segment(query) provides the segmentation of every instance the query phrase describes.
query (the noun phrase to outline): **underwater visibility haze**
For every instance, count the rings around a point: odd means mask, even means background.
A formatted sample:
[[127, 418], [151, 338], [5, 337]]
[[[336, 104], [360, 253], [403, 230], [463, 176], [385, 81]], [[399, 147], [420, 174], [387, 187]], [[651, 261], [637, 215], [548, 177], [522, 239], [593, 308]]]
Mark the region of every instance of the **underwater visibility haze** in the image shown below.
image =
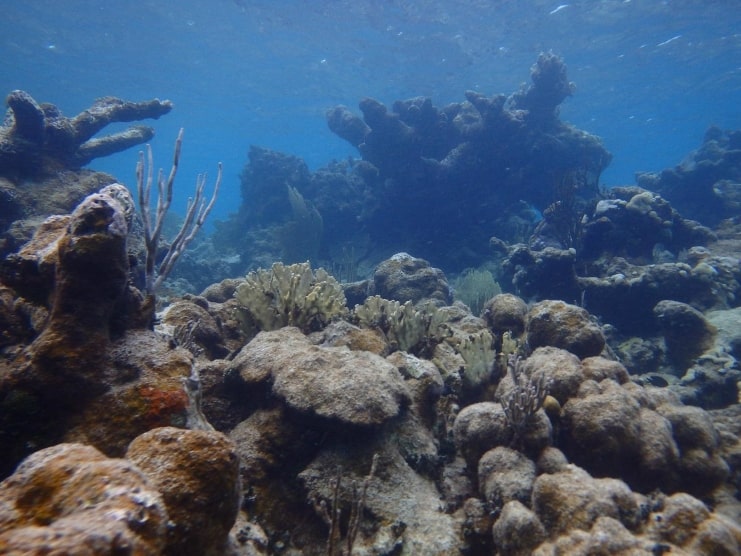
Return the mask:
[[[251, 144], [299, 155], [314, 169], [333, 159], [358, 154], [328, 131], [323, 112], [339, 103], [353, 108], [366, 96], [387, 103], [423, 95], [438, 106], [461, 101], [467, 89], [488, 95], [512, 92], [528, 79], [528, 69], [540, 53], [551, 51], [564, 58], [577, 92], [562, 105], [561, 118], [602, 138], [614, 158], [602, 177], [607, 185], [631, 184], [635, 171], [657, 171], [675, 164], [700, 143], [708, 125], [737, 129], [741, 118], [738, 99], [741, 82], [739, 59], [741, 18], [735, 1], [581, 1], [565, 3], [542, 1], [408, 1], [264, 2], [243, 0], [185, 1], [31, 1], [4, 6], [0, 64], [2, 90], [24, 89], [40, 102], [54, 103], [67, 115], [76, 114], [100, 96], [115, 96], [134, 101], [156, 97], [174, 101], [174, 113], [156, 123], [155, 149], [163, 163], [180, 126], [186, 129], [182, 178], [212, 169], [217, 159], [224, 162], [227, 179], [215, 214], [223, 216], [239, 201], [237, 179]], [[128, 184], [132, 180], [135, 154], [130, 151], [96, 162], [95, 168], [110, 172]]]
[[0, 11], [0, 80], [7, 108], [0, 141], [0, 554], [297, 556], [406, 555], [741, 555], [741, 12], [738, 0], [387, 0], [287, 1], [247, 0], [5, 0]]

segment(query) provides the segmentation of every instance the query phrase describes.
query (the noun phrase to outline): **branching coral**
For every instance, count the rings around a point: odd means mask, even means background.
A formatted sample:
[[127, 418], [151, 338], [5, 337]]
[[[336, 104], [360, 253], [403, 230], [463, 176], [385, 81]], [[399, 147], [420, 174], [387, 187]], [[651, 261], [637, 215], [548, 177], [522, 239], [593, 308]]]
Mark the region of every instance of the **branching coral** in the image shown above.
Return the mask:
[[501, 398], [500, 402], [504, 411], [507, 424], [513, 431], [513, 444], [517, 445], [521, 443], [527, 428], [537, 411], [542, 408], [550, 387], [550, 382], [545, 373], [540, 373], [536, 376], [529, 375], [521, 366], [521, 358], [516, 355], [510, 355], [508, 361], [508, 373], [512, 383], [512, 389]]
[[172, 202], [173, 186], [179, 163], [183, 132], [182, 127], [175, 142], [172, 167], [166, 180], [161, 169], [158, 174], [156, 181], [158, 193], [156, 212], [153, 220], [150, 214], [150, 197], [153, 181], [153, 159], [151, 147], [147, 144], [147, 158], [141, 151], [136, 168], [138, 199], [143, 221], [146, 247], [146, 293], [152, 295], [171, 271], [180, 256], [194, 238], [203, 225], [217, 198], [222, 176], [222, 164], [218, 164], [217, 178], [211, 198], [207, 205], [204, 196], [206, 178], [205, 174], [199, 174], [196, 181], [195, 197], [189, 199], [184, 220], [177, 234], [171, 241], [164, 258], [155, 272], [155, 262], [159, 246], [159, 242], [166, 215]]
[[432, 320], [432, 313], [426, 310], [417, 310], [410, 301], [402, 304], [397, 301], [388, 300], [375, 295], [367, 298], [362, 305], [356, 305], [354, 312], [355, 318], [360, 326], [376, 328], [384, 332], [394, 347], [399, 350], [412, 352], [422, 344], [427, 336]]
[[0, 175], [20, 176], [54, 172], [64, 168], [80, 168], [95, 158], [106, 156], [145, 142], [154, 135], [154, 130], [145, 126], [133, 126], [108, 136], [94, 137], [105, 127], [112, 123], [129, 122], [149, 118], [156, 119], [170, 111], [173, 105], [170, 101], [155, 99], [139, 103], [125, 101], [112, 97], [99, 98], [91, 107], [72, 118], [65, 117], [57, 107], [51, 104], [36, 102], [27, 92], [16, 90], [10, 93], [6, 100], [9, 109], [4, 122], [0, 127]]
[[238, 316], [247, 335], [252, 335], [259, 331], [276, 330], [285, 326], [296, 326], [306, 333], [321, 329], [333, 319], [343, 316], [347, 312], [345, 295], [339, 283], [322, 268], [313, 272], [308, 262], [289, 265], [275, 262], [270, 270], [262, 269], [248, 273], [245, 282], [237, 287], [234, 295], [239, 304]]

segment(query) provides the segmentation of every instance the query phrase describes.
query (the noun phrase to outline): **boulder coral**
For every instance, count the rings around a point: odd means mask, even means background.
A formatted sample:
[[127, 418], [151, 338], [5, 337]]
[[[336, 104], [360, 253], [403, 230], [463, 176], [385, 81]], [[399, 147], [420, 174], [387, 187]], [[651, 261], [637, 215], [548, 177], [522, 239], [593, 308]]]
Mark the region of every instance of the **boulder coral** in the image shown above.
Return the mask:
[[147, 555], [193, 554], [198, 555], [237, 554], [240, 546], [254, 544], [246, 539], [241, 543], [232, 532], [242, 496], [238, 472], [239, 463], [234, 447], [224, 435], [216, 432], [183, 430], [168, 427], [154, 429], [134, 439], [124, 459], [108, 458], [91, 446], [74, 443], [59, 444], [36, 452], [24, 460], [12, 475], [0, 483], [0, 551], [4, 554], [44, 554], [51, 553], [105, 555], [124, 553]]
[[34, 453], [17, 468], [14, 474], [0, 484], [0, 551], [4, 554], [35, 554], [54, 553], [103, 555], [129, 551], [144, 555], [159, 555], [165, 550], [168, 515], [163, 499], [141, 470], [130, 462], [122, 459], [109, 459], [92, 447], [79, 444], [59, 444]]

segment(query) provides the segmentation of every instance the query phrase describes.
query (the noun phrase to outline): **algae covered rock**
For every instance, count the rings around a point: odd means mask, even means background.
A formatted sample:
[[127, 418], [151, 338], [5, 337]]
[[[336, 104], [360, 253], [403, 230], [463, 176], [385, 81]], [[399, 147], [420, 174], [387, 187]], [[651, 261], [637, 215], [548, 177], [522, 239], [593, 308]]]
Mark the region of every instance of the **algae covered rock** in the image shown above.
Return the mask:
[[543, 542], [547, 538], [545, 529], [535, 513], [522, 503], [516, 500], [511, 500], [505, 504], [499, 517], [492, 527], [493, 538], [496, 545], [505, 554], [516, 556], [524, 556], [532, 554], [532, 550]]
[[490, 449], [503, 445], [508, 445], [512, 438], [512, 430], [507, 426], [505, 413], [501, 405], [493, 402], [481, 402], [467, 406], [461, 410], [455, 419], [453, 429], [456, 448], [464, 457], [469, 467], [475, 469], [481, 456]]
[[161, 324], [172, 335], [176, 342], [195, 354], [203, 353], [210, 359], [225, 357], [229, 350], [225, 347], [223, 338], [225, 334], [220, 322], [208, 311], [208, 303], [202, 298], [195, 298], [191, 300], [187, 299], [177, 301], [167, 307], [160, 315]]
[[79, 444], [60, 444], [34, 453], [22, 462], [14, 474], [0, 484], [0, 554], [75, 554], [100, 555], [121, 554], [160, 555], [165, 547], [165, 534], [168, 522], [168, 515], [162, 498], [143, 473], [131, 462], [121, 459], [109, 459], [94, 448]]
[[679, 372], [688, 369], [695, 359], [712, 346], [717, 331], [714, 326], [707, 321], [702, 313], [686, 303], [670, 300], [662, 300], [654, 306], [653, 311], [663, 334], [669, 360], [674, 364]]
[[506, 332], [510, 332], [513, 337], [519, 337], [523, 333], [525, 328], [528, 309], [527, 304], [520, 298], [512, 294], [506, 293], [501, 293], [488, 300], [484, 305], [482, 316], [486, 321], [490, 329], [498, 335], [502, 335]]
[[19, 357], [5, 360], [0, 379], [0, 430], [14, 433], [0, 435], [1, 473], [9, 473], [17, 462], [35, 448], [51, 445], [62, 440], [90, 443], [109, 455], [121, 455], [134, 437], [155, 425], [178, 424], [186, 415], [187, 400], [180, 379], [190, 374], [191, 362], [181, 350], [174, 350], [146, 328], [148, 311], [143, 299], [132, 285], [127, 245], [130, 204], [120, 202], [127, 194], [118, 186], [111, 186], [104, 192], [88, 196], [71, 215], [48, 219], [11, 265], [17, 278], [9, 287], [26, 282], [17, 292], [20, 296], [14, 305], [33, 317], [29, 323], [38, 334], [30, 344], [18, 347]]
[[532, 497], [532, 508], [550, 534], [560, 534], [576, 528], [588, 530], [599, 517], [607, 516], [618, 520], [627, 527], [632, 528], [639, 522], [640, 510], [637, 498], [624, 482], [610, 478], [594, 478], [582, 469], [573, 465], [568, 465], [564, 470], [553, 474], [544, 473], [535, 480]]
[[370, 426], [380, 424], [397, 415], [409, 403], [410, 394], [397, 368], [380, 356], [364, 351], [352, 351], [343, 347], [323, 347], [313, 345], [296, 327], [287, 327], [279, 330], [259, 333], [235, 358], [232, 369], [248, 387], [254, 388], [269, 383], [272, 393], [293, 410], [350, 425]]
[[578, 397], [570, 399], [563, 407], [563, 423], [565, 443], [564, 451], [578, 464], [599, 475], [618, 476], [638, 461], [641, 433], [640, 404], [624, 389], [612, 381], [606, 381], [600, 384], [590, 384], [591, 388]]
[[239, 461], [234, 444], [223, 434], [213, 431], [191, 430], [165, 427], [154, 429], [139, 436], [131, 444], [126, 454], [127, 458], [141, 469], [162, 495], [169, 517], [167, 532], [167, 554], [190, 555], [217, 554], [226, 545], [229, 532], [236, 519], [241, 499], [239, 476]]
[[[565, 404], [568, 399], [576, 395], [580, 386], [585, 379], [585, 375], [579, 358], [568, 350], [547, 346], [537, 348], [522, 364], [523, 369], [527, 374], [535, 379], [541, 374], [544, 374], [549, 385], [548, 394], [553, 397], [561, 404]], [[500, 398], [512, 383], [509, 377], [505, 376], [499, 384], [497, 393]]]
[[650, 556], [658, 553], [662, 550], [671, 550], [668, 546], [658, 543], [652, 544], [643, 539], [637, 537], [618, 520], [612, 517], [602, 516], [597, 518], [591, 528], [587, 531], [580, 529], [574, 529], [551, 541], [543, 543], [533, 552], [528, 554], [535, 556], [549, 556], [554, 554], [574, 556], [590, 556], [596, 554], [602, 554], [641, 555]]
[[518, 501], [524, 504], [529, 503], [536, 474], [535, 464], [523, 454], [513, 449], [501, 446], [488, 450], [478, 462], [478, 481], [480, 493], [491, 508], [501, 508], [510, 501]]
[[380, 263], [376, 269], [373, 278], [374, 293], [386, 299], [395, 300], [403, 303], [410, 301], [415, 304], [423, 300], [432, 300], [446, 305], [452, 301], [450, 289], [446, 277], [442, 270], [432, 267], [428, 261], [414, 257], [406, 253], [398, 253], [390, 258]]
[[100, 349], [109, 340], [117, 306], [123, 296], [127, 281], [129, 266], [126, 248], [128, 230], [124, 210], [118, 201], [108, 195], [91, 194], [72, 212], [66, 232], [56, 244], [57, 258], [53, 298], [48, 325], [30, 348], [31, 356], [35, 364], [60, 371], [70, 368], [86, 372], [86, 367], [95, 365], [101, 353]]
[[703, 502], [686, 493], [677, 493], [669, 497], [664, 497], [659, 500], [659, 506], [650, 517], [647, 535], [658, 541], [683, 548], [690, 554], [704, 555], [729, 554], [738, 554], [741, 549], [741, 527], [729, 519], [715, 512], [711, 512]]
[[182, 349], [173, 349], [151, 330], [132, 330], [109, 346], [105, 353], [105, 364], [99, 368], [100, 373], [96, 387], [99, 391], [97, 396], [86, 404], [71, 411], [68, 420], [64, 440], [91, 444], [109, 455], [122, 456], [130, 442], [139, 435], [155, 427], [170, 426], [186, 426], [189, 403], [182, 381], [191, 373], [192, 363], [190, 354]]
[[[330, 510], [339, 508], [343, 517], [349, 515], [361, 492], [365, 488], [364, 511], [361, 515], [362, 519], [352, 554], [433, 554], [441, 556], [452, 556], [460, 554], [460, 541], [454, 517], [442, 511], [438, 492], [433, 481], [414, 472], [395, 447], [390, 438], [377, 447], [377, 468], [374, 475], [368, 480], [368, 474], [373, 458], [367, 447], [361, 447], [323, 450], [297, 476], [305, 488], [307, 501], [319, 510], [323, 504]], [[334, 488], [339, 477], [341, 481], [335, 495]]]
[[561, 348], [569, 351], [581, 358], [599, 355], [603, 350], [605, 343], [605, 338], [598, 325], [591, 321], [588, 312], [580, 307], [555, 300], [545, 300], [534, 305], [528, 314], [527, 331], [527, 339], [530, 347], [551, 346]]

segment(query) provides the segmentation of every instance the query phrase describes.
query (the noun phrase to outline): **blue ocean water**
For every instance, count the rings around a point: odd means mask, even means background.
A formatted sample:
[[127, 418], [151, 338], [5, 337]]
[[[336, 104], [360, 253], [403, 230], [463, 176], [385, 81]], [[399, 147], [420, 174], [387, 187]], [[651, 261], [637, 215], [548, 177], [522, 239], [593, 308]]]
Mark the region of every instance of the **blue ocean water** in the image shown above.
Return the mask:
[[[182, 210], [199, 172], [215, 173], [217, 160], [225, 167], [224, 189], [213, 214], [224, 219], [240, 203], [239, 176], [252, 143], [303, 157], [312, 169], [357, 152], [326, 128], [325, 109], [341, 103], [355, 110], [360, 99], [369, 96], [386, 103], [421, 95], [430, 97], [437, 106], [463, 101], [466, 89], [489, 94], [512, 92], [529, 79], [529, 69], [541, 51], [552, 51], [564, 58], [577, 92], [562, 105], [562, 119], [601, 137], [614, 159], [601, 178], [605, 185], [632, 184], [635, 171], [655, 171], [674, 165], [699, 144], [708, 125], [741, 129], [741, 14], [737, 0], [604, 0], [456, 1], [350, 0], [304, 2], [273, 0], [64, 0], [4, 0], [0, 28], [0, 90], [25, 89], [38, 101], [54, 103], [69, 117], [86, 108], [95, 98], [109, 95], [131, 100], [166, 98], [176, 103], [173, 112], [153, 123], [156, 165], [169, 167], [172, 145], [180, 127], [186, 130], [174, 210]], [[134, 149], [91, 163], [132, 187], [137, 153]]]

